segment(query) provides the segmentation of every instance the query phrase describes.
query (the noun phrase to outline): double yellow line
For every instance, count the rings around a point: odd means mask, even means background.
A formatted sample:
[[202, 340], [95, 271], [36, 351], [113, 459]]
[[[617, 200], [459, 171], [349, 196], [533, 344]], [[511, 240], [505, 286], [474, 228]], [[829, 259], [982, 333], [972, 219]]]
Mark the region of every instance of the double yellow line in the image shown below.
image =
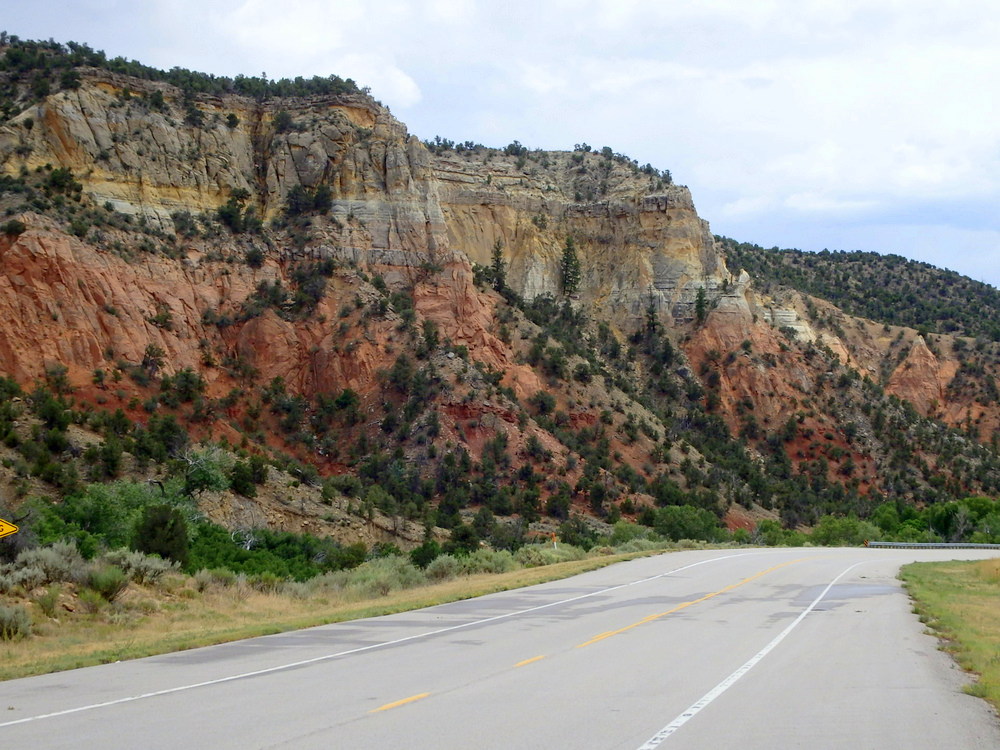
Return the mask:
[[[810, 558], [797, 558], [768, 568], [732, 584], [693, 600], [681, 603], [669, 610], [647, 616], [636, 622], [618, 629], [603, 633], [577, 646], [578, 649], [587, 646], [628, 631], [646, 623], [651, 622], [733, 590], [784, 567], [800, 562]], [[425, 692], [400, 700], [388, 703], [370, 711], [369, 713], [379, 713], [406, 705], [421, 700], [430, 696], [430, 692]], [[515, 667], [523, 667], [541, 660], [547, 657], [541, 655], [518, 662]]]
[[751, 576], [694, 600], [684, 602], [667, 611], [650, 615], [636, 622], [621, 628], [603, 633], [577, 646], [577, 648], [582, 648], [630, 630], [644, 624], [651, 622], [740, 587], [767, 574], [784, 567], [803, 561], [808, 558], [800, 558], [779, 564], [759, 572]]

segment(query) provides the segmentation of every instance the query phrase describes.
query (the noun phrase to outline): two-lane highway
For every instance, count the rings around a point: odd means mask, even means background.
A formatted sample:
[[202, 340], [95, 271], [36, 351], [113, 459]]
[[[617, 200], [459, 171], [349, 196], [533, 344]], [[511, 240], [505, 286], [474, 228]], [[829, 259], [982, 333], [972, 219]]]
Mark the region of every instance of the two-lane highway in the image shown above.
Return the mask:
[[1000, 726], [985, 704], [960, 692], [964, 677], [923, 631], [895, 577], [901, 563], [912, 560], [985, 557], [991, 554], [963, 550], [765, 549], [681, 552], [633, 561], [562, 581], [398, 615], [329, 626], [141, 660], [0, 683], [0, 746], [15, 748], [368, 748], [403, 745], [409, 748], [770, 748], [1000, 748]]

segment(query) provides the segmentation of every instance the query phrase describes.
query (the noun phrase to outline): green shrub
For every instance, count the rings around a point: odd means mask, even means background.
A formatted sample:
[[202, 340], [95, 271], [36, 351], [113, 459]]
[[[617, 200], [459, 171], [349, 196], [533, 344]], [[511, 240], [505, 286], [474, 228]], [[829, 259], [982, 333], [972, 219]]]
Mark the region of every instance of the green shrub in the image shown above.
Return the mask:
[[549, 564], [549, 560], [547, 554], [548, 548], [543, 547], [536, 545], [526, 545], [517, 550], [514, 554], [515, 560], [525, 567], [537, 567]]
[[165, 504], [146, 506], [136, 525], [132, 545], [134, 549], [147, 554], [155, 554], [163, 558], [168, 558], [182, 565], [186, 564], [189, 555], [188, 526], [183, 514], [178, 508]]
[[880, 538], [881, 530], [867, 521], [860, 520], [855, 517], [841, 517], [829, 515], [824, 515], [813, 529], [809, 539], [813, 544], [829, 546], [857, 546], [862, 544], [867, 540]]
[[437, 557], [430, 562], [426, 567], [425, 572], [428, 578], [433, 581], [442, 581], [451, 579], [457, 576], [461, 571], [461, 566], [457, 558], [446, 554]]
[[256, 247], [251, 247], [245, 251], [245, 260], [248, 266], [255, 269], [261, 268], [265, 259], [265, 255], [263, 251]]
[[732, 542], [739, 544], [749, 544], [751, 541], [751, 536], [749, 531], [744, 528], [737, 528], [732, 533]]
[[[581, 515], [575, 514], [559, 525], [559, 539], [565, 544], [579, 547], [587, 551], [598, 542], [598, 535], [593, 525], [586, 520]], [[600, 497], [598, 490], [603, 494], [604, 490], [603, 485], [598, 483], [591, 486], [590, 490], [592, 507], [595, 497]]]
[[78, 594], [78, 599], [85, 613], [93, 614], [98, 612], [103, 608], [106, 603], [105, 599], [96, 591], [89, 589], [81, 589]]
[[652, 534], [651, 530], [647, 527], [637, 524], [621, 520], [614, 524], [611, 536], [609, 542], [612, 546], [620, 546], [636, 539], [647, 540], [651, 538]]
[[139, 584], [157, 583], [167, 572], [178, 569], [178, 564], [154, 555], [147, 555], [140, 551], [117, 549], [103, 555], [102, 560], [111, 565], [121, 568], [129, 579]]
[[12, 219], [0, 226], [0, 232], [9, 236], [17, 236], [25, 232], [27, 228], [24, 222], [14, 219]]
[[441, 554], [441, 547], [439, 543], [434, 540], [428, 540], [412, 550], [409, 555], [412, 563], [416, 566], [422, 568], [427, 568], [430, 563]]
[[45, 616], [51, 618], [55, 616], [56, 606], [61, 591], [61, 587], [57, 585], [51, 585], [45, 593], [35, 598], [35, 602], [39, 607]]
[[[128, 546], [132, 539], [136, 524], [146, 506], [163, 503], [161, 490], [144, 482], [117, 481], [105, 484], [97, 483], [88, 485], [80, 492], [66, 497], [58, 505], [41, 500], [31, 502], [38, 517], [33, 529], [42, 543], [73, 540], [83, 557], [92, 558], [103, 548], [112, 549]], [[172, 480], [167, 485], [176, 484], [179, 480]], [[151, 426], [155, 418], [150, 419]]]
[[285, 110], [281, 110], [274, 116], [273, 123], [276, 133], [285, 133], [295, 128], [295, 123], [291, 114]]
[[23, 606], [10, 606], [0, 605], [0, 640], [13, 641], [19, 640], [30, 635], [32, 624], [30, 614]]
[[617, 546], [617, 552], [624, 553], [641, 552], [667, 548], [666, 547], [668, 543], [651, 539], [635, 538]]
[[689, 505], [672, 505], [667, 507], [659, 508], [655, 511], [654, 529], [657, 533], [666, 538], [674, 540], [686, 539], [712, 541], [718, 541], [724, 534], [714, 514], [707, 510]]
[[248, 498], [252, 498], [256, 497], [257, 489], [254, 479], [253, 470], [250, 463], [245, 461], [236, 461], [230, 470], [229, 475], [230, 489], [234, 492]]
[[514, 559], [525, 567], [535, 567], [569, 561], [583, 559], [586, 555], [585, 549], [566, 543], [560, 543], [557, 548], [547, 544], [543, 545], [527, 545], [517, 550], [514, 554]]
[[427, 579], [423, 571], [419, 570], [406, 558], [392, 556], [375, 559], [367, 562], [352, 571], [349, 575], [349, 588], [367, 597], [384, 596], [393, 591], [410, 588], [425, 583]]
[[327, 479], [327, 483], [342, 494], [348, 497], [358, 497], [363, 489], [363, 484], [357, 476], [346, 474], [333, 476]]
[[21, 570], [34, 568], [40, 570], [43, 578], [34, 585], [58, 582], [81, 582], [86, 575], [87, 570], [85, 561], [73, 542], [57, 542], [48, 547], [38, 547], [22, 551], [18, 556], [14, 564], [16, 568]]
[[460, 523], [452, 529], [451, 535], [449, 541], [445, 543], [443, 549], [446, 553], [458, 556], [471, 553], [480, 549], [480, 539], [478, 534], [472, 526], [462, 523]]
[[545, 391], [539, 391], [528, 398], [528, 402], [535, 408], [537, 414], [542, 415], [549, 414], [554, 411], [556, 404], [555, 398], [549, 393]]
[[362, 543], [343, 546], [333, 539], [264, 529], [252, 530], [242, 544], [235, 542], [230, 531], [207, 522], [199, 522], [195, 527], [195, 536], [192, 542], [189, 568], [195, 570], [203, 568], [224, 568], [253, 575], [268, 572], [280, 577], [303, 581], [329, 570], [354, 567], [364, 562], [367, 551]]
[[763, 544], [767, 546], [779, 546], [785, 543], [785, 532], [778, 521], [770, 519], [763, 519], [756, 524], [752, 536], [752, 541], [757, 544]]
[[19, 587], [27, 592], [42, 585], [46, 582], [47, 577], [43, 569], [34, 565], [17, 568], [12, 571], [10, 580], [11, 584], [11, 588]]
[[509, 550], [480, 549], [460, 558], [461, 573], [465, 574], [490, 573], [494, 574], [508, 572], [521, 566], [515, 560], [514, 556]]
[[107, 602], [113, 602], [127, 587], [130, 581], [123, 570], [115, 566], [99, 564], [90, 570], [86, 583], [87, 588], [97, 593]]
[[212, 449], [197, 451], [190, 451], [183, 455], [176, 465], [184, 480], [183, 494], [192, 498], [206, 491], [222, 491], [229, 487], [229, 483], [223, 464], [224, 458], [219, 450]]

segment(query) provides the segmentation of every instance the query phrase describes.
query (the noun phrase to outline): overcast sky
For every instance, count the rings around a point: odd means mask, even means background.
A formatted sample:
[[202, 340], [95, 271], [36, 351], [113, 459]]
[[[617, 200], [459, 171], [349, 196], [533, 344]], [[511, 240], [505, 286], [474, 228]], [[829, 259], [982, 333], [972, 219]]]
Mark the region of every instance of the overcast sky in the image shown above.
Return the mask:
[[266, 73], [269, 78], [337, 74], [363, 84], [420, 138], [443, 137], [501, 147], [515, 139], [532, 148], [571, 149], [576, 143], [605, 146], [673, 173], [676, 182], [690, 186], [699, 212], [716, 233], [767, 246], [890, 252], [925, 261], [1000, 286], [1000, 101], [1000, 3], [989, 0], [252, 0], [21, 0], [5, 3], [0, 27], [23, 38], [73, 40], [161, 68], [178, 66], [224, 75]]

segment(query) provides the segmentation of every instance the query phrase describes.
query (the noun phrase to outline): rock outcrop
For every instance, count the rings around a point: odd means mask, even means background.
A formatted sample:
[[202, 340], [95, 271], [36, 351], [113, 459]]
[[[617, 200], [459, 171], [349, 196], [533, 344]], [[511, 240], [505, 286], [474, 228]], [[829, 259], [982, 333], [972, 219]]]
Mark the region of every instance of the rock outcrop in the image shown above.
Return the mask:
[[931, 352], [922, 336], [916, 336], [907, 354], [890, 376], [887, 385], [888, 392], [896, 394], [909, 401], [923, 414], [938, 416], [942, 405], [946, 402], [945, 392], [946, 386], [954, 376], [957, 369], [956, 363], [949, 361], [942, 362]]
[[[639, 318], [650, 304], [671, 323], [693, 319], [697, 289], [704, 288], [711, 294], [732, 280], [706, 223], [698, 217], [688, 188], [662, 184], [656, 194], [649, 194], [648, 180], [635, 176], [634, 167], [587, 152], [534, 154], [534, 160], [500, 154], [482, 163], [476, 155], [448, 154], [435, 160], [435, 173], [440, 184], [440, 196], [451, 245], [481, 265], [488, 265], [495, 243], [500, 242], [509, 265], [509, 283], [528, 299], [543, 294], [558, 295], [561, 291], [560, 264], [567, 236], [573, 238], [583, 266], [578, 298], [624, 321]], [[573, 187], [581, 172], [607, 174], [602, 183], [606, 191], [601, 200], [584, 202]]]
[[[671, 320], [690, 320], [698, 288], [713, 292], [732, 280], [705, 221], [698, 218], [688, 189], [660, 181], [651, 195], [649, 180], [631, 162], [590, 152], [512, 155], [489, 151], [431, 153], [382, 107], [363, 94], [261, 102], [234, 96], [185, 99], [175, 87], [91, 70], [80, 88], [52, 95], [0, 127], [0, 164], [9, 175], [50, 165], [70, 168], [92, 200], [172, 230], [171, 214], [179, 211], [212, 213], [237, 191], [247, 191], [258, 215], [267, 221], [280, 215], [291, 190], [328, 186], [332, 197], [329, 215], [338, 229], [325, 239], [340, 253], [369, 254], [402, 251], [395, 265], [433, 261], [457, 250], [476, 263], [488, 264], [494, 244], [501, 241], [513, 289], [526, 298], [561, 292], [559, 266], [566, 237], [574, 237], [582, 264], [580, 300], [601, 306], [623, 320], [636, 317], [651, 304]], [[599, 181], [593, 198], [584, 201], [580, 194], [581, 180]]]

